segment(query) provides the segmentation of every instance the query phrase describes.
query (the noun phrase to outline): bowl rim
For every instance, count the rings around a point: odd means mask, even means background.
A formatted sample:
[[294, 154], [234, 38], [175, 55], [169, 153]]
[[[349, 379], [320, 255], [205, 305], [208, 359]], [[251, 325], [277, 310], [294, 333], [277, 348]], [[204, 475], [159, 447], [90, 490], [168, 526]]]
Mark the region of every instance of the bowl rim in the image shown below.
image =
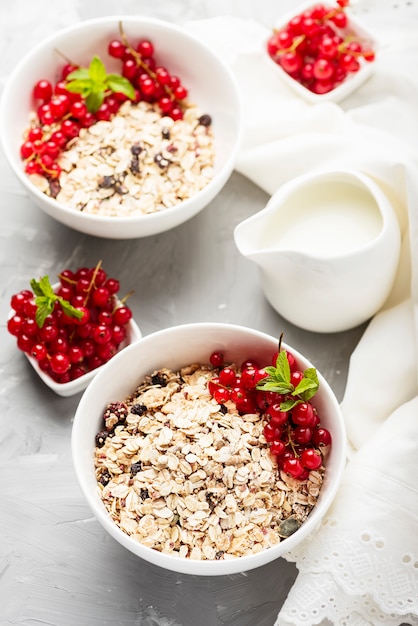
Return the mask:
[[58, 202], [42, 192], [33, 184], [25, 173], [8, 140], [6, 111], [15, 88], [15, 78], [30, 61], [32, 57], [43, 50], [51, 47], [64, 36], [87, 30], [91, 27], [106, 25], [116, 25], [120, 22], [131, 25], [148, 25], [172, 32], [197, 46], [217, 64], [230, 85], [231, 94], [234, 93], [234, 116], [236, 120], [236, 131], [229, 156], [218, 171], [214, 165], [214, 175], [204, 187], [192, 196], [179, 204], [166, 208], [175, 224], [168, 229], [177, 226], [176, 215], [186, 213], [192, 209], [197, 198], [207, 195], [211, 198], [216, 197], [218, 184], [225, 176], [229, 176], [233, 169], [241, 146], [243, 133], [243, 105], [238, 82], [230, 66], [225, 62], [217, 51], [201, 40], [184, 27], [157, 17], [116, 14], [83, 20], [65, 27], [44, 38], [24, 54], [6, 79], [0, 102], [0, 138], [7, 161], [21, 184], [43, 204], [49, 208], [44, 210], [51, 216], [55, 214], [82, 222], [88, 225], [101, 224], [105, 228], [112, 226], [124, 226], [145, 224], [151, 229], [166, 218], [167, 210], [144, 214], [121, 216], [109, 216], [83, 213]]
[[[307, 519], [295, 533], [275, 546], [266, 549], [259, 553], [222, 561], [200, 560], [196, 561], [156, 551], [132, 539], [113, 522], [98, 494], [93, 494], [90, 478], [94, 473], [94, 464], [93, 459], [94, 441], [91, 448], [92, 454], [90, 469], [86, 468], [79, 443], [85, 441], [82, 431], [85, 418], [83, 413], [90, 400], [101, 389], [102, 379], [110, 368], [116, 368], [131, 351], [140, 350], [155, 339], [159, 339], [183, 329], [191, 333], [201, 330], [239, 332], [249, 333], [249, 336], [273, 343], [277, 346], [277, 339], [267, 333], [236, 324], [212, 322], [195, 322], [173, 326], [156, 331], [142, 338], [140, 342], [129, 346], [107, 363], [88, 387], [81, 398], [74, 417], [71, 436], [71, 446], [73, 466], [81, 490], [89, 507], [100, 524], [114, 539], [134, 554], [153, 564], [172, 571], [193, 575], [208, 575], [213, 576], [239, 573], [260, 567], [282, 556], [312, 534], [318, 527], [335, 496], [341, 481], [346, 462], [347, 448], [346, 432], [342, 412], [338, 401], [330, 386], [321, 373], [317, 371], [320, 384], [335, 412], [335, 427], [339, 434], [338, 440], [339, 454], [335, 461], [332, 482], [325, 478], [324, 482], [327, 486], [327, 492], [318, 501]], [[312, 365], [308, 359], [291, 346], [283, 342], [282, 347], [290, 349], [306, 368]]]

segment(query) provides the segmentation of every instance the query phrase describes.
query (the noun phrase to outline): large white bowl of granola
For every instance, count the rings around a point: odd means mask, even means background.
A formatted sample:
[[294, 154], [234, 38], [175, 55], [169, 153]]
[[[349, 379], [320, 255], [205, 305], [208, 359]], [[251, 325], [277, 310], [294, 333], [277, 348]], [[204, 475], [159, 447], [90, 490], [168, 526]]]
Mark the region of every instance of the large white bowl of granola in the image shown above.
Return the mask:
[[110, 535], [137, 556], [169, 570], [196, 575], [225, 575], [257, 568], [281, 556], [315, 532], [337, 491], [345, 464], [346, 440], [344, 424], [338, 402], [326, 381], [306, 358], [276, 338], [258, 331], [230, 324], [197, 323], [168, 328], [147, 336], [114, 357], [96, 376], [82, 396], [75, 416], [72, 434], [72, 452], [75, 471], [83, 493], [96, 518]]
[[161, 20], [136, 16], [113, 16], [79, 22], [53, 35], [30, 51], [13, 70], [1, 96], [0, 131], [5, 154], [14, 172], [35, 204], [53, 218], [78, 231], [106, 238], [135, 238], [157, 234], [182, 224], [208, 205], [224, 186], [234, 167], [241, 134], [241, 107], [238, 89], [232, 72], [219, 56], [185, 29]]

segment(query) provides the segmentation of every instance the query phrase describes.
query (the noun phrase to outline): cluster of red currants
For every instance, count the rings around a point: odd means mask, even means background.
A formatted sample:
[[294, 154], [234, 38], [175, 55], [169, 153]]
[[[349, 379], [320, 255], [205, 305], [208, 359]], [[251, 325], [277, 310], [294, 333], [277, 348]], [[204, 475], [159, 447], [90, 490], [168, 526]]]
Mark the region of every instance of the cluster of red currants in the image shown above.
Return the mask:
[[150, 40], [140, 40], [135, 49], [118, 39], [113, 39], [108, 46], [109, 55], [121, 61], [122, 65], [121, 75], [131, 82], [135, 89], [135, 99], [157, 104], [162, 113], [178, 120], [183, 118], [183, 111], [181, 103], [187, 98], [188, 92], [181, 82], [179, 77], [171, 74], [165, 66], [157, 65], [154, 54], [154, 46]]
[[12, 316], [8, 320], [7, 326], [9, 333], [16, 337], [18, 348], [38, 361], [39, 367], [55, 381], [59, 383], [69, 382], [104, 364], [116, 353], [127, 336], [127, 325], [132, 317], [131, 309], [118, 300], [119, 281], [108, 276], [101, 267], [89, 268], [83, 267], [74, 272], [65, 268], [59, 276], [59, 284], [55, 291], [58, 299], [53, 303], [51, 312], [39, 324], [40, 301], [30, 289], [22, 290], [11, 297]]
[[[57, 160], [61, 152], [67, 148], [69, 142], [78, 136], [81, 129], [89, 127], [101, 120], [108, 121], [117, 113], [120, 107], [128, 98], [123, 90], [108, 90], [96, 111], [89, 110], [87, 97], [68, 89], [72, 73], [79, 68], [68, 62], [62, 69], [57, 84], [52, 84], [49, 80], [41, 79], [33, 86], [33, 96], [37, 104], [36, 115], [38, 120], [33, 123], [20, 147], [20, 155], [25, 164], [25, 172], [30, 175], [37, 174], [52, 180], [58, 179], [62, 171]], [[188, 94], [179, 77], [172, 75], [164, 66], [157, 66], [154, 55], [154, 46], [150, 40], [141, 39], [135, 48], [115, 38], [108, 43], [108, 52], [110, 56], [120, 60], [122, 64], [122, 77], [131, 83], [134, 104], [143, 100], [157, 105], [162, 114], [177, 120], [183, 119], [183, 102]]]
[[[256, 388], [268, 373], [252, 359], [245, 360], [238, 369], [224, 364], [224, 355], [218, 351], [210, 355], [210, 362], [216, 370], [216, 374], [208, 383], [209, 394], [221, 405], [229, 401], [235, 403], [237, 411], [242, 414], [250, 413], [259, 414], [265, 421], [263, 432], [265, 440], [270, 446], [271, 454], [275, 457], [279, 469], [300, 480], [306, 480], [310, 471], [320, 468], [323, 463], [324, 451], [331, 443], [331, 433], [321, 425], [319, 415], [311, 402], [301, 401], [297, 403], [289, 410], [283, 410], [283, 403], [288, 399], [286, 395]], [[290, 383], [295, 389], [304, 377], [304, 373], [299, 369], [295, 357], [286, 350], [286, 355], [290, 369]], [[277, 361], [277, 352], [271, 360], [274, 365]]]
[[313, 93], [322, 94], [330, 92], [347, 79], [347, 75], [360, 71], [362, 61], [371, 62], [375, 59], [375, 52], [349, 30], [349, 19], [345, 11], [350, 0], [338, 0], [335, 8], [320, 4], [315, 5], [292, 18], [285, 27], [274, 32], [267, 42], [267, 50], [270, 57], [289, 75]]

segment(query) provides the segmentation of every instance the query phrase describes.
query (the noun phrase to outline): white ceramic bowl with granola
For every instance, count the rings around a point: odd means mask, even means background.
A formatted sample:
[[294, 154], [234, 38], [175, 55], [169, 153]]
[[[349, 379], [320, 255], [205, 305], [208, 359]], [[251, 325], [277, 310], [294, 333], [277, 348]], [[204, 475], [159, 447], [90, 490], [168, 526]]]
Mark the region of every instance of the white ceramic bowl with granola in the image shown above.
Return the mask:
[[211, 202], [227, 181], [234, 167], [241, 134], [241, 107], [238, 89], [232, 73], [220, 57], [186, 30], [161, 20], [136, 16], [113, 16], [80, 22], [53, 35], [31, 50], [15, 67], [5, 87], [1, 100], [0, 129], [5, 154], [14, 172], [35, 204], [53, 218], [74, 229], [92, 235], [114, 239], [137, 238], [156, 234], [178, 226], [194, 216]]
[[[82, 397], [75, 416], [72, 434], [72, 453], [76, 474], [83, 493], [95, 516], [109, 534], [134, 554], [165, 569], [196, 575], [225, 575], [257, 568], [283, 555], [316, 530], [337, 492], [345, 464], [345, 429], [338, 402], [326, 381], [302, 355], [282, 343], [278, 361], [278, 339], [258, 331], [230, 324], [196, 323], [169, 328], [149, 335], [114, 357], [92, 381]], [[276, 366], [266, 371], [261, 368], [274, 362]], [[278, 379], [283, 393], [276, 392]], [[270, 390], [254, 388], [266, 385]]]

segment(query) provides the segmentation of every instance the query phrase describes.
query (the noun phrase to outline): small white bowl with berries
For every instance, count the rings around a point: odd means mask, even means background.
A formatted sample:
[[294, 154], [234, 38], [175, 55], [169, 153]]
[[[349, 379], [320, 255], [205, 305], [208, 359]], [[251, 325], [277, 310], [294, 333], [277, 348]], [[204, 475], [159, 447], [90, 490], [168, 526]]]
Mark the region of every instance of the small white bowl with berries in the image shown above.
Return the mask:
[[29, 289], [23, 289], [11, 296], [11, 309], [7, 323], [8, 332], [16, 339], [17, 348], [24, 353], [30, 363], [43, 382], [60, 396], [70, 396], [82, 392], [105, 363], [124, 348], [141, 339], [142, 334], [125, 299], [117, 297], [120, 285], [118, 280], [109, 276], [99, 262], [94, 268], [81, 267], [74, 271], [68, 268], [63, 269], [58, 275], [59, 282], [51, 284], [48, 276], [30, 280]]
[[15, 67], [4, 88], [0, 112], [0, 132], [5, 153], [13, 170], [33, 201], [51, 217], [80, 232], [105, 238], [126, 239], [150, 236], [178, 226], [195, 215], [210, 203], [223, 187], [233, 170], [240, 142], [242, 119], [239, 91], [231, 70], [218, 55], [186, 30], [162, 20], [135, 16], [113, 16], [79, 22], [55, 34], [31, 50]]
[[337, 491], [346, 462], [346, 434], [339, 403], [325, 379], [305, 357], [278, 338], [241, 326], [217, 323], [192, 323], [169, 328], [151, 334], [114, 357], [96, 376], [82, 396], [75, 415], [72, 433], [72, 455], [77, 478], [91, 510], [108, 533], [132, 553], [165, 569], [193, 575], [228, 575], [257, 568], [283, 555], [312, 534], [318, 527]]
[[266, 43], [266, 58], [279, 77], [299, 95], [309, 102], [333, 101], [338, 102], [350, 95], [368, 79], [373, 71], [375, 63], [377, 43], [377, 38], [350, 13], [350, 0], [333, 0], [333, 2], [316, 3], [310, 2], [305, 5], [296, 13], [284, 15], [275, 26]]

